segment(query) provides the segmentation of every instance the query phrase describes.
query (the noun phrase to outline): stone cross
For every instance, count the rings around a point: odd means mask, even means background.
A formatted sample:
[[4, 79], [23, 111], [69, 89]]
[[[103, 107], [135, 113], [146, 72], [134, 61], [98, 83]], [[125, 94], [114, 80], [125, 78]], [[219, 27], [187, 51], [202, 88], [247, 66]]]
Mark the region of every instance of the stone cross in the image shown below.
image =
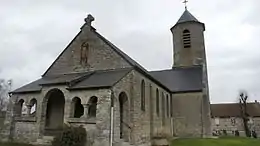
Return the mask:
[[95, 19], [90, 13], [87, 17], [86, 19], [85, 17], [85, 21], [88, 26], [91, 26], [92, 21], [96, 20]]

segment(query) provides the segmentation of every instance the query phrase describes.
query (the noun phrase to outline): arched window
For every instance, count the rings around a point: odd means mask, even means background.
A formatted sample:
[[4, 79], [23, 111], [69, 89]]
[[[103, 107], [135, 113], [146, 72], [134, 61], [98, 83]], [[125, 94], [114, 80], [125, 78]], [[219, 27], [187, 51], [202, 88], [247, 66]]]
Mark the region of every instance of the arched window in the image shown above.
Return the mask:
[[92, 96], [88, 102], [89, 106], [88, 115], [90, 117], [96, 117], [97, 103], [98, 100], [97, 97], [93, 96], [93, 98]]
[[166, 104], [165, 96], [163, 92], [161, 92], [162, 96], [161, 98], [162, 100], [161, 104], [162, 118], [162, 125], [165, 125], [165, 116], [166, 118], [165, 114], [166, 116], [165, 107], [165, 102]]
[[165, 116], [165, 96], [163, 92], [161, 92], [162, 96], [161, 99], [162, 97], [161, 107], [162, 115], [163, 119]]
[[37, 111], [37, 101], [34, 97], [32, 100], [31, 98], [30, 105], [30, 115], [35, 116]]
[[81, 99], [77, 97], [74, 97], [72, 101], [72, 109], [73, 109], [72, 113], [72, 117], [75, 118], [80, 118], [84, 113], [84, 108], [82, 104], [81, 103]]
[[170, 99], [170, 114], [172, 118], [173, 116], [173, 98], [171, 94]]
[[145, 111], [145, 84], [144, 80], [142, 80], [141, 85], [141, 110], [144, 111]]
[[17, 116], [21, 116], [23, 111], [23, 107], [25, 106], [24, 100], [22, 99], [20, 99], [17, 104], [16, 107], [16, 112]]
[[158, 117], [160, 115], [159, 104], [160, 104], [159, 99], [159, 91], [157, 87], [156, 92], [156, 113]]
[[183, 44], [184, 48], [190, 48], [191, 46], [191, 40], [190, 31], [186, 29], [183, 31]]
[[169, 97], [167, 93], [166, 98], [166, 107], [167, 113], [167, 117], [171, 117], [169, 115], [170, 111], [169, 106]]

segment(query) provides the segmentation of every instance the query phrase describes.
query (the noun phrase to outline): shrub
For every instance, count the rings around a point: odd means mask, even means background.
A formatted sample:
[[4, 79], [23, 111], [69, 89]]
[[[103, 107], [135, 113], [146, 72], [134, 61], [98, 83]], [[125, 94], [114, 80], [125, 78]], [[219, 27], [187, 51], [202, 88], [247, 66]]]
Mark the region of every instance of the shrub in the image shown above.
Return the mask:
[[257, 133], [254, 131], [252, 131], [252, 134], [253, 138], [257, 138]]
[[235, 130], [235, 136], [239, 136], [239, 131], [237, 130]]
[[52, 143], [52, 146], [84, 146], [86, 142], [86, 135], [87, 137], [86, 131], [82, 126], [76, 127], [65, 125], [61, 133], [54, 137], [54, 139]]
[[223, 130], [223, 135], [226, 136], [227, 136], [227, 131], [225, 130]]

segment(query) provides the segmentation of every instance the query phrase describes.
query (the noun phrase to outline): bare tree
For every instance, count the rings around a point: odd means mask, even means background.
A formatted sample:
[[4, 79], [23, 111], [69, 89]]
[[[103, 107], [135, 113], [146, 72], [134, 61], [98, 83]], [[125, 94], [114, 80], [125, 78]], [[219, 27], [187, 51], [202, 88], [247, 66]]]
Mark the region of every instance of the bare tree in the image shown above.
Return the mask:
[[249, 137], [251, 136], [251, 133], [249, 129], [248, 123], [249, 119], [249, 115], [247, 110], [247, 106], [248, 96], [246, 92], [244, 91], [242, 92], [240, 92], [239, 102], [241, 115], [243, 122], [243, 124], [246, 136]]
[[8, 99], [8, 92], [10, 92], [12, 84], [12, 80], [8, 80], [0, 79], [0, 111], [1, 111], [5, 110], [7, 105]]

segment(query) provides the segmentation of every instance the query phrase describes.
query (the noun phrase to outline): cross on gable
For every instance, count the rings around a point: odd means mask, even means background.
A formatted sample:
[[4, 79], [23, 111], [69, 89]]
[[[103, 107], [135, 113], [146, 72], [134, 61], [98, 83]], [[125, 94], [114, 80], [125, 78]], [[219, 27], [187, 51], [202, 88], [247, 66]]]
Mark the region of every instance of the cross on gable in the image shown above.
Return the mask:
[[90, 14], [89, 13], [86, 19], [85, 17], [85, 21], [87, 25], [91, 26], [92, 21], [94, 21], [96, 19]]

